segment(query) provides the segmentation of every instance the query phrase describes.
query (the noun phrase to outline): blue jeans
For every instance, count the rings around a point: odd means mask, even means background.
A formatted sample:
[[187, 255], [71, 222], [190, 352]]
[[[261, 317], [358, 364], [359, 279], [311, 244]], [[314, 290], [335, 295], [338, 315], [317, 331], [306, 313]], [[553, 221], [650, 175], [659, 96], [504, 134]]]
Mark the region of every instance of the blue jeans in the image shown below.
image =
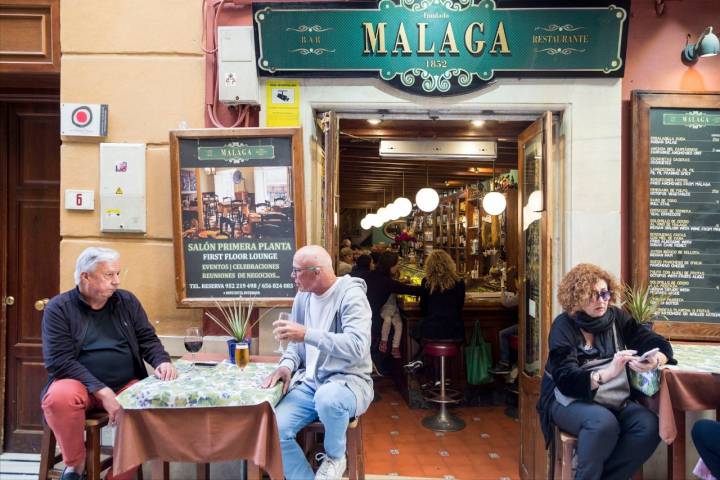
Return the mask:
[[304, 383], [289, 391], [276, 408], [276, 416], [279, 432], [285, 478], [289, 480], [314, 480], [313, 471], [296, 439], [297, 433], [310, 423], [318, 419], [323, 423], [325, 429], [324, 448], [327, 456], [333, 458], [342, 458], [346, 451], [346, 431], [350, 418], [356, 414], [356, 397], [345, 384], [329, 382], [314, 390]]
[[500, 354], [500, 360], [508, 364], [510, 363], [510, 337], [518, 334], [518, 324], [515, 324], [504, 329], [499, 332]]
[[657, 416], [646, 408], [630, 400], [623, 409], [615, 412], [595, 403], [583, 401], [576, 401], [565, 407], [557, 402], [552, 403], [551, 412], [554, 423], [562, 430], [578, 437], [577, 446], [577, 458], [578, 462], [575, 480], [627, 480], [638, 470], [653, 453], [660, 441]]

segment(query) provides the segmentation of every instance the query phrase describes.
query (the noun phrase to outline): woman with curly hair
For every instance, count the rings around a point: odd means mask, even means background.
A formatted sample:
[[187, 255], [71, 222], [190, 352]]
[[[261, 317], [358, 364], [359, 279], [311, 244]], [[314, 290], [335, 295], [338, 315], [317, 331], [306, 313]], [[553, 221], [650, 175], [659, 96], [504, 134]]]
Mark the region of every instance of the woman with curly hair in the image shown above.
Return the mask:
[[[657, 416], [644, 407], [631, 400], [627, 367], [638, 372], [651, 371], [666, 363], [675, 363], [671, 346], [667, 340], [642, 326], [628, 313], [614, 305], [618, 300], [619, 284], [611, 274], [596, 265], [584, 263], [577, 265], [564, 276], [559, 287], [558, 298], [564, 312], [554, 319], [549, 338], [549, 354], [541, 389], [541, 396], [538, 406], [546, 442], [550, 443], [553, 424], [578, 438], [576, 479], [629, 479], [652, 454], [659, 443]], [[636, 354], [657, 349], [643, 360]]]
[[413, 333], [414, 338], [437, 340], [445, 339], [450, 340], [460, 340], [464, 338], [464, 328], [462, 317], [465, 295], [465, 283], [457, 272], [455, 263], [448, 253], [443, 250], [434, 250], [428, 257], [425, 263], [425, 275], [421, 284], [423, 291], [420, 297], [420, 306], [423, 317], [422, 321], [417, 325]]

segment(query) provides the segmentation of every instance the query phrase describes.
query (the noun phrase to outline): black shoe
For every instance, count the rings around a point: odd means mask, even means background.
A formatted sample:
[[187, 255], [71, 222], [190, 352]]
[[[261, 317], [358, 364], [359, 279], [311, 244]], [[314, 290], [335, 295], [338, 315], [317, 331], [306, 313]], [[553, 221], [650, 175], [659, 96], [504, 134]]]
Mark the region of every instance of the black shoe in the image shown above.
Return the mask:
[[86, 470], [82, 475], [80, 475], [74, 471], [68, 471], [66, 466], [63, 470], [61, 477], [61, 480], [86, 480], [87, 478], [87, 474]]

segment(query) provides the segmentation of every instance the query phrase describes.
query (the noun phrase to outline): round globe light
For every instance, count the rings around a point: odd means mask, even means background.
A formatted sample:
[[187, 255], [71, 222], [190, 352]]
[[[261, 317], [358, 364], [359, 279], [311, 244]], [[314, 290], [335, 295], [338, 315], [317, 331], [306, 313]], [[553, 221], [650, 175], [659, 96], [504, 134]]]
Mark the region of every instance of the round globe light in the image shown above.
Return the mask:
[[493, 191], [488, 193], [483, 197], [482, 204], [483, 208], [485, 212], [491, 215], [499, 215], [505, 210], [506, 206], [506, 199], [502, 193]]
[[534, 190], [529, 196], [527, 205], [530, 210], [534, 212], [538, 212], [542, 211], [543, 207], [543, 201], [542, 192], [539, 190]]
[[369, 215], [366, 215], [360, 222], [361, 229], [368, 230], [373, 227], [369, 219], [368, 218]]
[[377, 214], [371, 214], [368, 216], [373, 216], [370, 220], [373, 227], [378, 228], [382, 227], [385, 222], [385, 220]]
[[427, 187], [419, 190], [416, 195], [416, 203], [421, 210], [425, 212], [430, 212], [434, 211], [437, 207], [439, 203], [439, 196], [436, 190]]
[[377, 210], [376, 215], [382, 219], [383, 223], [384, 223], [390, 220], [390, 214], [385, 207], [382, 207]]
[[385, 208], [391, 222], [392, 221], [396, 220], [401, 217], [400, 216], [398, 209], [395, 205], [395, 204], [391, 202], [391, 203], [387, 204]]
[[399, 197], [393, 202], [398, 212], [399, 216], [398, 218], [402, 217], [406, 217], [411, 214], [412, 208], [412, 202], [408, 199], [404, 197]]

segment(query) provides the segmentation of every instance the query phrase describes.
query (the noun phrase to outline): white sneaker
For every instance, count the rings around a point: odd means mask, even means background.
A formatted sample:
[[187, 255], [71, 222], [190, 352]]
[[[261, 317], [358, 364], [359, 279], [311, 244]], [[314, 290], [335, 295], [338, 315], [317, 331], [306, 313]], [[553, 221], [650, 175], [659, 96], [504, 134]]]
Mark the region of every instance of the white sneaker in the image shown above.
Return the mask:
[[315, 480], [340, 480], [345, 472], [347, 464], [346, 456], [344, 455], [340, 458], [336, 459], [329, 457], [324, 454], [319, 454], [315, 457], [319, 460], [323, 460], [315, 475]]

